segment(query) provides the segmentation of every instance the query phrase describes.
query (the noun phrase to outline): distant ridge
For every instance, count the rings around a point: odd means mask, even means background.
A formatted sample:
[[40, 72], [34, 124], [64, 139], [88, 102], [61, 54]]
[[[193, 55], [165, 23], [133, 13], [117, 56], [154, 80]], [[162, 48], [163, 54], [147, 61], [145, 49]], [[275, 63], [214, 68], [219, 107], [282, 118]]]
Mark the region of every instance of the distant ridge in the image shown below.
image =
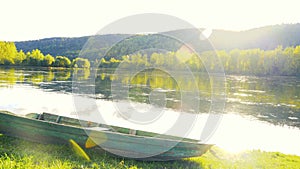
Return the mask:
[[[242, 31], [213, 30], [213, 31], [209, 39], [216, 49], [220, 50], [243, 49], [248, 49], [259, 48], [265, 50], [273, 49], [280, 45], [284, 47], [300, 45], [300, 23], [296, 24], [285, 24], [269, 26]], [[49, 38], [38, 40], [15, 42], [18, 50], [22, 50], [25, 52], [35, 49], [40, 49], [45, 54], [50, 54], [54, 56], [62, 55], [71, 58], [76, 58], [84, 45], [91, 36], [85, 36], [83, 37], [67, 38], [61, 37], [53, 38]], [[122, 45], [117, 51], [107, 55], [107, 57], [116, 56], [118, 57], [124, 54], [130, 54], [131, 50], [127, 50], [128, 46], [132, 49], [142, 49], [147, 45], [154, 47], [159, 43], [164, 45], [169, 50], [177, 50], [179, 45], [166, 39], [163, 39], [154, 34], [148, 34], [150, 35], [138, 36], [138, 39], [130, 43], [130, 46]], [[104, 52], [109, 49], [109, 46], [129, 35], [117, 34], [112, 34], [110, 35], [97, 35], [94, 39], [97, 43], [101, 44], [101, 50]], [[174, 34], [182, 36], [195, 36], [192, 30], [179, 30], [167, 32], [169, 34]], [[204, 45], [200, 44], [202, 51], [209, 50], [211, 49]], [[96, 55], [92, 57], [97, 57]]]

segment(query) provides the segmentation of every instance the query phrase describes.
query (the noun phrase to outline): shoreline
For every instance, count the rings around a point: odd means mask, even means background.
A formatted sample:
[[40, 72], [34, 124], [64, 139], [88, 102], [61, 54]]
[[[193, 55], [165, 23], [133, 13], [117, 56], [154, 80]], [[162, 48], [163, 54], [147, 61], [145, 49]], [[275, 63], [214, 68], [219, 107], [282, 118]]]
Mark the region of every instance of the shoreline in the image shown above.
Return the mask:
[[138, 161], [131, 159], [125, 159], [121, 157], [117, 157], [104, 152], [98, 153], [92, 149], [83, 149], [90, 157], [92, 161], [88, 161], [75, 153], [70, 144], [63, 145], [41, 144], [10, 137], [0, 134], [0, 164], [5, 168], [61, 168], [63, 169], [74, 168], [129, 168], [133, 169], [140, 168], [300, 168], [300, 156], [283, 154], [279, 152], [267, 152], [258, 150], [254, 150], [237, 153], [229, 153], [218, 147], [214, 146], [212, 150], [199, 157], [195, 157], [181, 160], [161, 162], [152, 162]]

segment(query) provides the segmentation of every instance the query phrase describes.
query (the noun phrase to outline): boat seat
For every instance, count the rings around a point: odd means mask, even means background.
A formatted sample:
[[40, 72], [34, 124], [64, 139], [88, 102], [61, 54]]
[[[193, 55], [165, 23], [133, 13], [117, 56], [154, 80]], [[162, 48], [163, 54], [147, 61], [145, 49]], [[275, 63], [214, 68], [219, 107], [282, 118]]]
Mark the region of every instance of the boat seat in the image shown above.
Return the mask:
[[97, 131], [109, 131], [110, 129], [109, 128], [99, 127], [86, 127], [85, 129]]
[[37, 119], [39, 120], [43, 120], [56, 123], [67, 125], [69, 125], [83, 127], [91, 128], [92, 127], [99, 127], [106, 128], [108, 130], [109, 127], [108, 127], [104, 125], [99, 126], [99, 124], [94, 122], [82, 120], [70, 118], [70, 117], [61, 116], [44, 112], [43, 113], [38, 115]]
[[132, 135], [137, 135], [137, 131], [132, 129], [129, 129], [129, 134]]
[[37, 119], [40, 120], [44, 120], [44, 113], [40, 114], [38, 114]]
[[39, 115], [38, 119], [40, 120], [44, 120], [52, 122], [60, 123], [62, 118], [62, 116], [57, 115], [44, 112], [43, 113]]
[[60, 123], [61, 119], [61, 116], [58, 116], [55, 122], [58, 123]]

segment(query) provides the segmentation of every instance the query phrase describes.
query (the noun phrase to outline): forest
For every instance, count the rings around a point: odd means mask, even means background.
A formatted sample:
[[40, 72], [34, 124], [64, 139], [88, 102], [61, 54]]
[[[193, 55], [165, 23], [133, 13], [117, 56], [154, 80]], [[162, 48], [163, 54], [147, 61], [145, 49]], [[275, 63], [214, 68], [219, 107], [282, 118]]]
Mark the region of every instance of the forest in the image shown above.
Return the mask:
[[[162, 53], [152, 53], [151, 55], [143, 54], [125, 55], [120, 59], [110, 58], [109, 60], [101, 59], [100, 63], [100, 67], [107, 68], [116, 67], [120, 67], [124, 68], [133, 66], [138, 67], [163, 67], [172, 70], [178, 70], [183, 69], [186, 67], [191, 70], [194, 71], [206, 72], [208, 69], [213, 70], [217, 66], [211, 58], [216, 55], [221, 60], [224, 71], [226, 74], [255, 75], [263, 76], [267, 75], [284, 76], [300, 76], [300, 46], [283, 48], [282, 46], [278, 46], [275, 50], [270, 50], [252, 49], [244, 50], [235, 49], [227, 52], [226, 50], [209, 51], [202, 52], [199, 56], [194, 53], [190, 53], [186, 51], [182, 51]], [[118, 65], [122, 62], [122, 66]]]
[[209, 69], [213, 70], [217, 66], [211, 58], [216, 55], [221, 61], [225, 73], [230, 74], [255, 75], [265, 75], [288, 76], [300, 76], [300, 46], [283, 48], [281, 45], [272, 50], [252, 49], [243, 50], [235, 49], [228, 51], [223, 50], [207, 51], [202, 52], [199, 56], [186, 50], [179, 50], [175, 52], [155, 53], [157, 52], [143, 54], [139, 53], [128, 55], [119, 56], [116, 58], [114, 57], [98, 59], [95, 61], [84, 58], [74, 58], [72, 61], [68, 58], [64, 56], [57, 56], [55, 57], [49, 54], [45, 55], [38, 49], [35, 49], [30, 52], [24, 53], [21, 49], [19, 52], [13, 42], [0, 42], [0, 65], [34, 66], [49, 67], [64, 67], [68, 68], [72, 67], [79, 68], [89, 68], [92, 63], [102, 68], [116, 68], [122, 63], [122, 68], [135, 67], [163, 67], [172, 70], [181, 70], [188, 66], [189, 70], [204, 72]]
[[[187, 67], [191, 70], [204, 72], [210, 69], [212, 70], [216, 67], [215, 63], [209, 61], [212, 57], [217, 56], [222, 61], [222, 65], [225, 73], [230, 74], [256, 75], [299, 76], [300, 74], [300, 46], [292, 46], [288, 47], [278, 46], [277, 48], [270, 50], [263, 50], [258, 48], [254, 49], [237, 49], [227, 50], [205, 51], [201, 52], [199, 56], [186, 50], [180, 49], [176, 51], [160, 52], [161, 53], [154, 52], [142, 54], [143, 53], [137, 53], [129, 55], [121, 55], [124, 51], [124, 45], [121, 43], [112, 50], [103, 58], [85, 57], [86, 58], [75, 57], [71, 60], [65, 56], [53, 56], [49, 54], [44, 55], [39, 49], [34, 49], [26, 53], [22, 50], [18, 50], [13, 42], [0, 42], [0, 65], [32, 66], [53, 67], [64, 67], [68, 68], [72, 67], [79, 68], [88, 68], [92, 65], [90, 64], [97, 65], [102, 68], [117, 68], [121, 62], [123, 67], [130, 67], [134, 66], [139, 67], [151, 67], [155, 66], [166, 67], [172, 70], [179, 70]], [[131, 44], [141, 43], [142, 38], [136, 38], [131, 41]], [[164, 41], [168, 40], [161, 37], [151, 36]], [[171, 44], [172, 47], [179, 44]], [[89, 57], [88, 53], [85, 54]]]
[[[14, 42], [18, 50], [23, 50], [25, 53], [30, 52], [35, 49], [38, 49], [45, 53], [55, 56], [65, 56], [72, 60], [80, 55], [80, 52], [84, 47], [87, 41], [89, 44], [92, 40], [96, 46], [92, 46], [92, 50], [96, 50], [98, 54], [88, 53], [89, 58], [98, 58], [100, 53], [103, 57], [106, 51], [113, 45], [119, 42], [118, 47], [115, 47], [113, 51], [106, 52], [107, 59], [113, 57], [120, 60], [123, 55], [130, 54], [137, 49], [141, 49], [153, 47], [170, 50], [171, 51], [176, 51], [180, 45], [171, 38], [166, 38], [159, 34], [152, 34], [140, 36], [134, 36], [129, 43], [129, 40], [121, 41], [132, 35], [120, 34], [110, 34], [106, 35], [102, 35], [67, 38], [65, 37], [49, 38], [37, 40]], [[300, 40], [299, 36], [300, 32], [300, 24], [282, 24], [276, 25], [262, 27], [243, 31], [212, 30], [212, 33], [208, 40], [211, 42], [215, 49], [229, 51], [235, 49], [239, 49], [243, 50], [250, 49], [254, 49], [258, 48], [264, 50], [272, 50], [279, 46], [283, 46], [283, 48], [300, 45]], [[180, 30], [176, 30], [168, 32], [163, 32], [163, 34], [186, 39], [192, 39], [199, 36], [196, 31], [189, 29], [184, 29]], [[200, 41], [200, 52], [202, 52], [210, 50], [210, 46], [205, 43], [205, 41]]]
[[24, 53], [23, 50], [18, 51], [14, 43], [12, 42], [6, 42], [0, 41], [0, 65], [8, 65], [13, 66], [11, 65], [20, 66], [30, 66], [51, 67], [63, 67], [68, 68], [72, 67], [77, 68], [88, 68], [90, 67], [90, 63], [88, 59], [80, 58], [76, 58], [71, 61], [68, 57], [62, 56], [57, 56], [55, 57], [49, 54], [45, 55], [38, 49], [35, 49], [30, 52], [28, 52]]

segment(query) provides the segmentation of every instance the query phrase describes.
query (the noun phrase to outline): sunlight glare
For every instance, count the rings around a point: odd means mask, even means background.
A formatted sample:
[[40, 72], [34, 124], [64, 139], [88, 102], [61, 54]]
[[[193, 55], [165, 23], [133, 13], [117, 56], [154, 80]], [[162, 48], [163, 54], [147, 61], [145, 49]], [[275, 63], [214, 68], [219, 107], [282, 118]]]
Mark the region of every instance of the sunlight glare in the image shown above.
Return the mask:
[[207, 29], [209, 28], [205, 29], [201, 32], [200, 36], [200, 40], [204, 40], [208, 39], [211, 35], [212, 33], [212, 29]]

